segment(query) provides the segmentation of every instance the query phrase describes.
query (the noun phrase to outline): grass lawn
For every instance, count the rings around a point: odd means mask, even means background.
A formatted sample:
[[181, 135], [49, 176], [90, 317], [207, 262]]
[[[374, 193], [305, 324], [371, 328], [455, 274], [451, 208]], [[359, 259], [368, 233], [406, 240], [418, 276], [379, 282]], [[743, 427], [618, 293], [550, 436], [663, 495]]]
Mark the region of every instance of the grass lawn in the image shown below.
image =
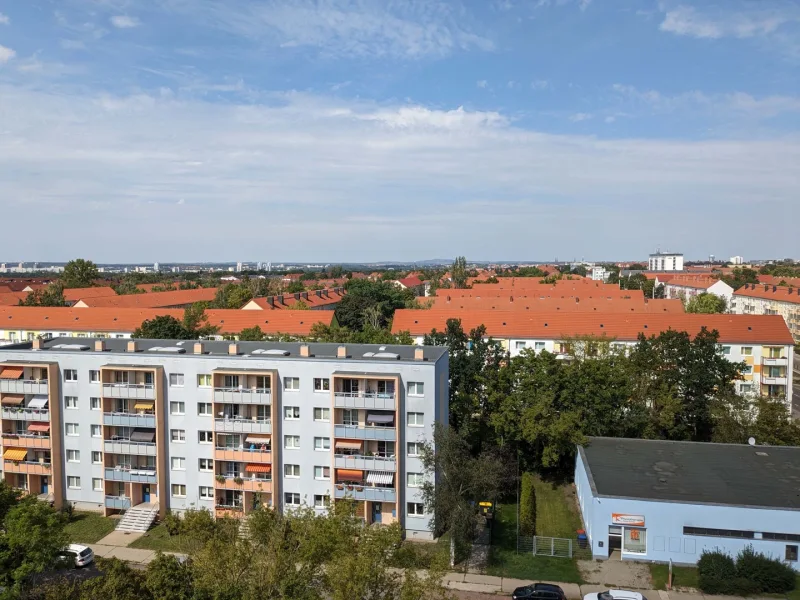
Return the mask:
[[546, 482], [535, 477], [534, 484], [536, 503], [536, 535], [550, 537], [575, 539], [577, 530], [582, 528], [581, 519], [577, 511], [574, 500], [571, 496], [571, 486]]
[[794, 590], [786, 594], [786, 598], [789, 600], [800, 600], [800, 575], [799, 575], [796, 582], [796, 586]]
[[159, 524], [130, 544], [130, 548], [147, 549], [157, 551], [182, 553], [186, 551], [186, 545], [180, 535], [171, 537], [163, 524]]
[[[693, 567], [683, 567], [673, 566], [673, 588], [680, 587], [685, 587], [698, 588], [697, 577], [697, 569]], [[649, 566], [653, 584], [653, 588], [657, 590], [666, 590], [668, 577], [669, 568], [667, 564], [651, 564]]]
[[75, 511], [72, 516], [69, 523], [65, 526], [65, 530], [71, 542], [88, 544], [95, 543], [113, 531], [118, 521], [105, 517], [97, 513]]

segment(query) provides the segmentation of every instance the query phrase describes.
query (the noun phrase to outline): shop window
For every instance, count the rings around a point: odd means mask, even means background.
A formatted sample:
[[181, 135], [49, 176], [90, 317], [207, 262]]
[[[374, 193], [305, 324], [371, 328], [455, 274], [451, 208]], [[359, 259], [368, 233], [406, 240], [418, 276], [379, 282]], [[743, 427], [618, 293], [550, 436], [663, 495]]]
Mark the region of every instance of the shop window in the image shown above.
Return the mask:
[[625, 528], [623, 534], [623, 552], [627, 553], [646, 554], [646, 530], [644, 529]]

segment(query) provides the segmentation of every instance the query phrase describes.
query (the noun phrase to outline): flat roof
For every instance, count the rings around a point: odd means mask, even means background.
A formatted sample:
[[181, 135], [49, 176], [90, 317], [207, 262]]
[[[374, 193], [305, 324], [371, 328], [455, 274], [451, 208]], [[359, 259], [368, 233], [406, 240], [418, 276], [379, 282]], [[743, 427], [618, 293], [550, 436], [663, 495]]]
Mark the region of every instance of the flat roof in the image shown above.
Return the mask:
[[579, 453], [586, 467], [592, 489], [596, 496], [694, 504], [709, 504], [792, 510], [800, 510], [800, 447], [752, 446], [746, 445], [596, 437], [590, 437], [587, 446], [580, 448]]

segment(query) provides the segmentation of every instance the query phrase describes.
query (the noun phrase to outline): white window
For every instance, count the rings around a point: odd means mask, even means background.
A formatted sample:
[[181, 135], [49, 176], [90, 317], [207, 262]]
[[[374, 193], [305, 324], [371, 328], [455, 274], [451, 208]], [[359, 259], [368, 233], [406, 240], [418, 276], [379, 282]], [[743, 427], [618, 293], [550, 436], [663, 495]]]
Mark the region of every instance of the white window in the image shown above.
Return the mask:
[[753, 386], [752, 384], [741, 384], [740, 387], [740, 393], [744, 394], [752, 392]]
[[730, 355], [731, 351], [731, 346], [722, 346], [722, 351], [723, 355]]
[[407, 475], [407, 487], [420, 487], [423, 482], [423, 473], [416, 473], [409, 472]]
[[213, 459], [204, 459], [200, 458], [198, 462], [198, 467], [199, 471], [205, 472], [209, 472], [213, 470]]
[[171, 492], [173, 497], [186, 497], [186, 486], [181, 484], [172, 484], [171, 488]]
[[301, 502], [300, 501], [300, 493], [284, 493], [286, 506], [300, 506]]
[[80, 462], [80, 454], [79, 450], [68, 449], [66, 452], [67, 462], [76, 463]]
[[212, 383], [212, 376], [209, 374], [199, 374], [197, 377], [197, 383], [198, 387], [211, 387]]
[[73, 369], [64, 369], [64, 381], [70, 382], [74, 382], [78, 381], [78, 374], [77, 370]]
[[178, 471], [185, 471], [185, 457], [171, 457], [171, 469]]
[[289, 449], [300, 449], [300, 436], [294, 435], [284, 435], [284, 448]]
[[753, 372], [753, 366], [751, 365], [745, 365], [742, 371], [743, 374], [752, 374]]
[[318, 480], [330, 480], [330, 467], [326, 466], [314, 466], [314, 478]]
[[102, 464], [102, 452], [98, 451], [93, 451], [91, 455], [92, 457], [92, 463], [95, 464]]
[[65, 423], [65, 430], [67, 436], [78, 436], [79, 432], [78, 423]]
[[326, 392], [330, 391], [330, 380], [326, 378], [314, 378], [314, 392]]
[[330, 420], [330, 409], [326, 408], [314, 407], [314, 421], [329, 422]]
[[295, 391], [299, 390], [300, 386], [300, 382], [299, 378], [295, 377], [284, 377], [284, 390], [289, 391]]
[[81, 488], [80, 477], [72, 476], [68, 476], [67, 478], [67, 482], [68, 488], [73, 489], [79, 489]]
[[99, 383], [100, 381], [100, 372], [97, 370], [90, 370], [89, 373], [89, 381], [92, 383]]
[[408, 412], [407, 415], [407, 425], [410, 427], [424, 427], [424, 413], [414, 412]]
[[185, 402], [170, 402], [170, 414], [175, 415], [181, 415], [185, 414]]
[[424, 396], [424, 384], [421, 382], [408, 382], [408, 396], [419, 397]]
[[198, 431], [198, 439], [199, 443], [205, 444], [209, 444], [213, 442], [213, 433], [210, 431]]
[[180, 373], [171, 373], [169, 376], [169, 385], [172, 387], [184, 387], [184, 375]]
[[171, 441], [174, 443], [185, 443], [185, 430], [173, 429], [171, 431]]
[[92, 424], [90, 429], [91, 435], [91, 437], [98, 438], [102, 437], [102, 430], [100, 425], [96, 424]]
[[741, 349], [741, 354], [745, 356], [752, 356], [753, 351], [752, 347], [743, 346]]
[[314, 437], [314, 447], [315, 451], [330, 451], [330, 438], [326, 437]]
[[103, 480], [100, 478], [92, 478], [92, 487], [93, 491], [103, 491]]
[[198, 494], [200, 499], [213, 499], [214, 495], [214, 491], [212, 487], [204, 486], [199, 486], [198, 490]]
[[212, 416], [212, 403], [198, 403], [197, 406], [198, 412], [198, 416]]
[[78, 397], [72, 396], [64, 396], [65, 404], [65, 409], [78, 409]]
[[300, 478], [300, 465], [294, 464], [284, 464], [284, 473], [285, 477], [290, 478]]
[[298, 420], [300, 417], [300, 406], [284, 406], [284, 418], [287, 420]]
[[407, 505], [407, 516], [424, 516], [424, 505], [421, 503], [408, 502]]
[[534, 346], [536, 352], [539, 352], [545, 349], [545, 342], [541, 342], [537, 341]]
[[526, 342], [524, 341], [515, 341], [515, 349], [520, 350], [525, 349], [526, 347]]
[[415, 457], [419, 456], [421, 452], [422, 444], [418, 442], [407, 442], [407, 455], [410, 457]]
[[101, 410], [101, 399], [97, 397], [91, 397], [90, 400], [90, 409], [93, 410]]
[[314, 494], [314, 508], [320, 509], [328, 507], [330, 503], [330, 496], [326, 495], [322, 495]]

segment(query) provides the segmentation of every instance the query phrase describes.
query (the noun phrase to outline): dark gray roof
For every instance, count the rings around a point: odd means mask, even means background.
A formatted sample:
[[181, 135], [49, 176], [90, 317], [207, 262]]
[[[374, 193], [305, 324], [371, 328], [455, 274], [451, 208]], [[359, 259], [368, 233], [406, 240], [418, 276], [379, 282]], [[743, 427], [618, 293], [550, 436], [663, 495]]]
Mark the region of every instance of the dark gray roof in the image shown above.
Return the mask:
[[800, 448], [668, 441], [593, 437], [579, 452], [587, 469], [592, 488], [596, 495], [661, 501], [729, 505], [800, 510]]

